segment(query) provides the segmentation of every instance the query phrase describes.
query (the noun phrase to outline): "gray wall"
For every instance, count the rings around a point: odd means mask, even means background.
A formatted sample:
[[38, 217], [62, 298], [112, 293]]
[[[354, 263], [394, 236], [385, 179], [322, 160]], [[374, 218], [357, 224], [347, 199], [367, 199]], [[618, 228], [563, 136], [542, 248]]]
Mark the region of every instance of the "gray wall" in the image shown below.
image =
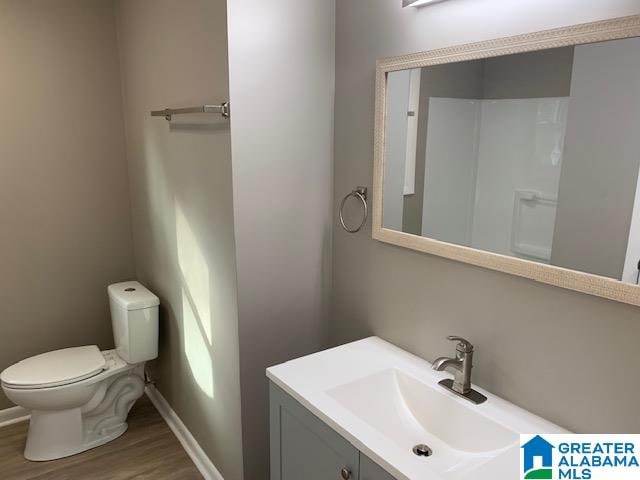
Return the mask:
[[153, 109], [220, 102], [228, 98], [226, 2], [155, 0], [122, 0], [117, 3], [119, 41], [131, 189], [137, 277], [161, 298], [160, 350], [154, 373], [158, 388], [226, 479], [243, 479], [240, 409], [239, 360], [231, 160], [229, 122], [215, 115], [178, 116], [170, 125], [162, 118], [150, 118], [149, 111]]
[[402, 231], [418, 235], [422, 233], [422, 217], [429, 97], [500, 99], [513, 98], [557, 97], [569, 95], [573, 55], [573, 46], [542, 51], [496, 57], [482, 60], [470, 61], [424, 67], [421, 74], [420, 103], [418, 126], [418, 139], [416, 151], [415, 195], [404, 196], [404, 211]]
[[490, 58], [483, 60], [484, 71], [483, 84], [483, 99], [489, 99], [557, 97], [569, 95], [573, 61], [573, 47], [559, 48]]
[[[331, 343], [336, 344], [375, 334], [427, 359], [454, 352], [452, 344], [443, 339], [449, 333], [467, 337], [478, 347], [474, 381], [502, 397], [570, 429], [582, 432], [640, 432], [640, 417], [636, 409], [640, 386], [629, 380], [628, 372], [640, 368], [636, 345], [640, 332], [640, 309], [621, 304], [374, 241], [369, 228], [353, 236], [339, 229], [334, 229]], [[613, 17], [640, 13], [637, 0], [611, 0], [600, 2], [565, 0], [560, 8], [556, 0], [501, 1], [497, 0], [451, 0], [419, 9], [400, 9], [400, 2], [381, 0], [354, 0], [337, 2], [334, 203], [356, 184], [372, 184], [375, 59], [384, 57]], [[611, 394], [626, 385], [624, 394]]]
[[574, 69], [561, 174], [551, 262], [556, 265], [620, 279], [622, 275], [627, 247], [640, 161], [640, 136], [637, 129], [640, 124], [640, 55], [640, 39], [635, 38], [576, 47]]
[[[411, 70], [405, 70], [390, 73], [387, 80], [386, 93], [387, 108], [385, 114], [386, 126], [384, 144], [384, 174], [383, 196], [385, 200], [383, 204], [382, 215], [384, 227], [395, 230], [403, 230], [404, 217], [403, 212], [405, 200], [404, 192], [405, 180], [405, 167], [408, 144], [409, 121], [406, 113], [410, 110]], [[349, 204], [357, 203], [352, 200]]]
[[334, 80], [333, 75], [333, 0], [265, 2], [261, 0], [247, 0], [243, 2], [229, 2], [229, 56], [232, 114], [231, 118], [236, 249], [237, 255], [243, 438], [245, 455], [245, 479], [256, 480], [268, 478], [268, 412], [266, 367], [319, 349], [324, 343], [331, 274], [330, 254], [332, 219], [332, 140]]
[[483, 93], [483, 61], [470, 61], [448, 64], [438, 65], [422, 68], [420, 80], [420, 93], [417, 142], [416, 147], [415, 193], [404, 197], [404, 210], [402, 231], [418, 235], [422, 234], [422, 215], [424, 195], [424, 182], [426, 154], [427, 133], [430, 97], [465, 98], [481, 98]]
[[[1, 0], [0, 5], [0, 158], [0, 319], [0, 370], [29, 356], [55, 349], [95, 343], [105, 350], [113, 345], [106, 287], [109, 283], [130, 279], [133, 275], [133, 252], [116, 41], [112, 4], [98, 0], [41, 0], [13, 1]], [[11, 405], [0, 391], [0, 410]]]

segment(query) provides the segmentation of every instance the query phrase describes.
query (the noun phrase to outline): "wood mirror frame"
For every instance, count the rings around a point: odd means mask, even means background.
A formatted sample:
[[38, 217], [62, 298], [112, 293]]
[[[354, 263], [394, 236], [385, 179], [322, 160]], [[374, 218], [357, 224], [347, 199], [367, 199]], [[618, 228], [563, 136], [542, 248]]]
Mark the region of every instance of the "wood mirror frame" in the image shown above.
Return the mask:
[[387, 74], [394, 71], [417, 68], [433, 65], [473, 60], [553, 48], [571, 46], [640, 36], [640, 15], [629, 16], [531, 33], [382, 59], [376, 65], [375, 128], [373, 194], [372, 237], [379, 241], [531, 279], [540, 282], [617, 301], [640, 306], [640, 286], [621, 282], [615, 279], [467, 247], [385, 228], [382, 225], [385, 135], [386, 97]]

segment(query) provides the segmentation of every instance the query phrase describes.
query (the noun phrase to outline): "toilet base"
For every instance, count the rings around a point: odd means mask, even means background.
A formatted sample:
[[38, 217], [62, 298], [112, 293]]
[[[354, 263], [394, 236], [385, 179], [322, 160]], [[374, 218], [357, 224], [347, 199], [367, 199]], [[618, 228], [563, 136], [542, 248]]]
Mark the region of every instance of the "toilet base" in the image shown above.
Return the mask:
[[55, 412], [32, 412], [24, 455], [27, 460], [38, 462], [54, 460], [78, 454], [105, 444], [119, 437], [127, 431], [128, 424], [124, 422], [111, 428], [109, 432], [99, 438], [89, 442], [83, 442], [81, 412], [78, 408], [70, 410]]
[[[137, 399], [141, 397], [144, 391], [144, 381], [140, 375], [132, 371], [110, 378], [87, 404], [81, 407], [64, 410], [42, 411], [36, 410], [32, 411], [24, 456], [29, 461], [47, 461], [74, 455], [105, 444], [117, 438], [127, 431], [128, 425], [126, 421], [129, 411]], [[135, 370], [142, 370], [142, 366], [138, 366]]]

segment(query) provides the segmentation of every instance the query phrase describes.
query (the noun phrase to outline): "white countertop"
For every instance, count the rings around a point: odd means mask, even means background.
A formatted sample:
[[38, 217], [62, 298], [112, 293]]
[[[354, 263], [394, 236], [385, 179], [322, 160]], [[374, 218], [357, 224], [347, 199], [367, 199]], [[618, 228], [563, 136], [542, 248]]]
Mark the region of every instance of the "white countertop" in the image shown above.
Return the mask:
[[[487, 455], [460, 453], [474, 458], [473, 468], [464, 466], [443, 472], [431, 468], [438, 459], [434, 456], [427, 459], [414, 455], [409, 448], [402, 448], [386, 434], [340, 403], [332, 393], [337, 388], [377, 374], [389, 375], [385, 372], [401, 372], [428, 386], [434, 385], [437, 392], [462, 405], [516, 433], [567, 433], [563, 429], [475, 386], [473, 387], [488, 397], [488, 401], [480, 405], [474, 405], [436, 385], [439, 380], [452, 377], [449, 373], [433, 371], [429, 363], [377, 337], [371, 337], [297, 359], [267, 369], [268, 378], [326, 423], [361, 451], [399, 480], [430, 479], [472, 479], [511, 480], [518, 477], [519, 457], [519, 443], [515, 443], [488, 458]], [[371, 396], [371, 391], [362, 393]]]

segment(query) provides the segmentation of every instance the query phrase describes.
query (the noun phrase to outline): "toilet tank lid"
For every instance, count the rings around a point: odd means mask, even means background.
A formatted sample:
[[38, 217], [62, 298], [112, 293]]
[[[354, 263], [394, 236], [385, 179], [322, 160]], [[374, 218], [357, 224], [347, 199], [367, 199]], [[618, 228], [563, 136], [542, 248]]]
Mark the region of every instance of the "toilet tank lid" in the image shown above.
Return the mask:
[[123, 308], [127, 310], [137, 310], [151, 307], [159, 305], [159, 298], [140, 283], [136, 281], [127, 281], [109, 285], [108, 290], [109, 297], [115, 302]]
[[63, 385], [84, 379], [100, 373], [106, 366], [106, 361], [99, 348], [95, 345], [68, 348], [44, 353], [23, 360], [5, 369], [0, 375], [0, 380], [6, 385], [19, 388], [43, 388]]

